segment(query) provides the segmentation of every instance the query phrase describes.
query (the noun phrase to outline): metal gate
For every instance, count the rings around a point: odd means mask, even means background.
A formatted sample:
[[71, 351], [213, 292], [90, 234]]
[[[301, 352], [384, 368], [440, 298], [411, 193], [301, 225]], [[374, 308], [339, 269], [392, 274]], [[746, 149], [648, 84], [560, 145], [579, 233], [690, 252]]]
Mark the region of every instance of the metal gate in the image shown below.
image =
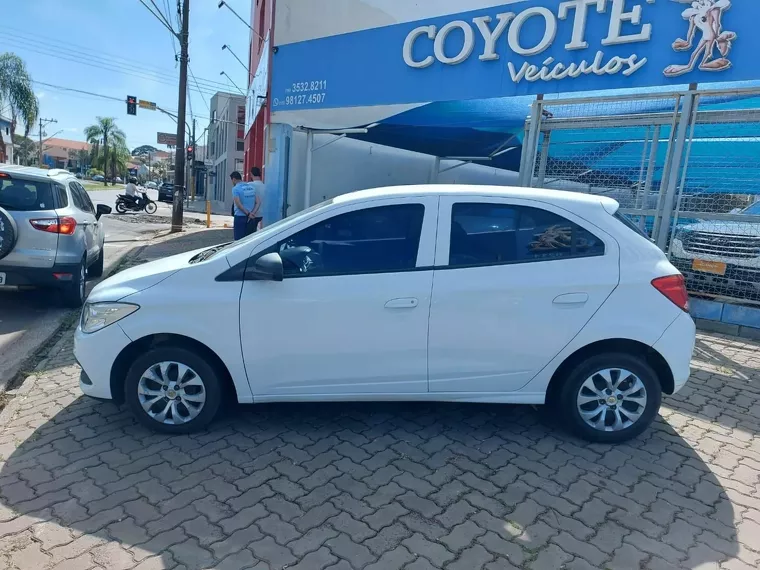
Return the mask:
[[619, 201], [622, 209], [667, 253], [672, 263], [685, 274], [690, 294], [712, 298], [725, 298], [751, 304], [760, 304], [760, 202], [755, 201], [760, 197], [760, 89], [669, 92], [630, 96], [535, 100], [525, 130], [520, 176], [522, 186], [557, 188], [609, 196]]

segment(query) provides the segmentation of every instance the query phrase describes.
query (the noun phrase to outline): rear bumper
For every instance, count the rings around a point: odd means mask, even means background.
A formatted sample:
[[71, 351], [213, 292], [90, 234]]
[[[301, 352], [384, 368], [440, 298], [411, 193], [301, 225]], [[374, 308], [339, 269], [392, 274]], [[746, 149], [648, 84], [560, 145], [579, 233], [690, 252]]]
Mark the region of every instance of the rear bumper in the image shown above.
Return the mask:
[[653, 347], [666, 361], [670, 367], [674, 378], [674, 393], [678, 392], [686, 383], [690, 375], [690, 365], [695, 344], [696, 326], [689, 314], [683, 312], [666, 330]]
[[10, 266], [5, 266], [0, 263], [0, 273], [6, 273], [5, 285], [14, 286], [33, 286], [56, 287], [64, 287], [72, 281], [72, 277], [79, 273], [79, 264], [56, 264], [47, 268], [41, 268]]

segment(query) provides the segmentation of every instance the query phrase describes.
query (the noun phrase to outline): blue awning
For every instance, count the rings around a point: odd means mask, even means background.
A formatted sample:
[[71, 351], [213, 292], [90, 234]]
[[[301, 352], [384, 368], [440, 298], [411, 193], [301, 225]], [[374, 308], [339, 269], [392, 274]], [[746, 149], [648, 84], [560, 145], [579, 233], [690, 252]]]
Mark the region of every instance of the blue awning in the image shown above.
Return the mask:
[[[362, 134], [350, 136], [365, 141], [441, 157], [487, 157], [504, 150], [492, 160], [473, 162], [513, 171], [519, 170], [525, 122], [534, 98], [530, 96], [495, 99], [432, 103], [386, 119]], [[614, 181], [614, 186], [635, 185], [639, 179], [644, 145], [650, 145], [653, 132], [649, 126], [638, 127], [556, 130], [552, 132], [547, 173], [557, 172], [578, 182], [599, 185], [600, 180]], [[690, 192], [739, 193], [760, 194], [760, 123], [732, 124], [697, 124], [691, 147], [686, 189]], [[554, 118], [561, 118], [639, 114], [669, 113], [673, 111], [673, 98], [665, 96], [661, 99], [649, 99], [550, 106], [553, 97], [546, 100]], [[760, 96], [719, 95], [700, 97], [700, 111], [760, 109]], [[659, 184], [670, 134], [670, 124], [661, 127], [654, 182]], [[619, 91], [615, 94], [629, 95], [673, 92], [672, 88]], [[564, 99], [610, 96], [610, 92], [568, 94]], [[760, 82], [744, 82], [736, 84], [723, 84], [715, 88], [737, 88], [760, 87]]]

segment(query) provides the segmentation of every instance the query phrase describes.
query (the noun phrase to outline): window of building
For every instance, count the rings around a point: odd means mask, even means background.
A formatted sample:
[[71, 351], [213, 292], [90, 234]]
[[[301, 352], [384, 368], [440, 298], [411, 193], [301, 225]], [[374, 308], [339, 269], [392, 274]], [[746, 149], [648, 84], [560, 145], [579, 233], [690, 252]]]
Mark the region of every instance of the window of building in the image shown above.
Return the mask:
[[605, 250], [603, 241], [587, 230], [557, 214], [538, 208], [490, 203], [456, 203], [452, 209], [452, 219], [449, 262], [449, 266], [465, 266], [532, 262], [603, 255]]
[[236, 144], [236, 150], [239, 152], [243, 152], [245, 149], [245, 145], [244, 141], [237, 141]]
[[363, 209], [339, 215], [313, 225], [288, 238], [275, 247], [282, 257], [286, 276], [342, 275], [401, 271], [415, 269], [424, 214], [424, 206], [420, 204], [404, 204]]

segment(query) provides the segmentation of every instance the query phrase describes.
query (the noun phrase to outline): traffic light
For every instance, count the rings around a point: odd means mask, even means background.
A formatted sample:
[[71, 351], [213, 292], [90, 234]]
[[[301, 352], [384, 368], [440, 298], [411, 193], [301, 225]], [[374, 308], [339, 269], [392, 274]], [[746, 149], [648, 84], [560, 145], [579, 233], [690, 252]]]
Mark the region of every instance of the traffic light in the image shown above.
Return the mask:
[[191, 145], [190, 144], [187, 148], [187, 152], [186, 157], [187, 155], [187, 160], [191, 161], [193, 160], [194, 152], [194, 147]]
[[127, 111], [128, 115], [137, 115], [137, 100], [135, 96], [127, 96]]

